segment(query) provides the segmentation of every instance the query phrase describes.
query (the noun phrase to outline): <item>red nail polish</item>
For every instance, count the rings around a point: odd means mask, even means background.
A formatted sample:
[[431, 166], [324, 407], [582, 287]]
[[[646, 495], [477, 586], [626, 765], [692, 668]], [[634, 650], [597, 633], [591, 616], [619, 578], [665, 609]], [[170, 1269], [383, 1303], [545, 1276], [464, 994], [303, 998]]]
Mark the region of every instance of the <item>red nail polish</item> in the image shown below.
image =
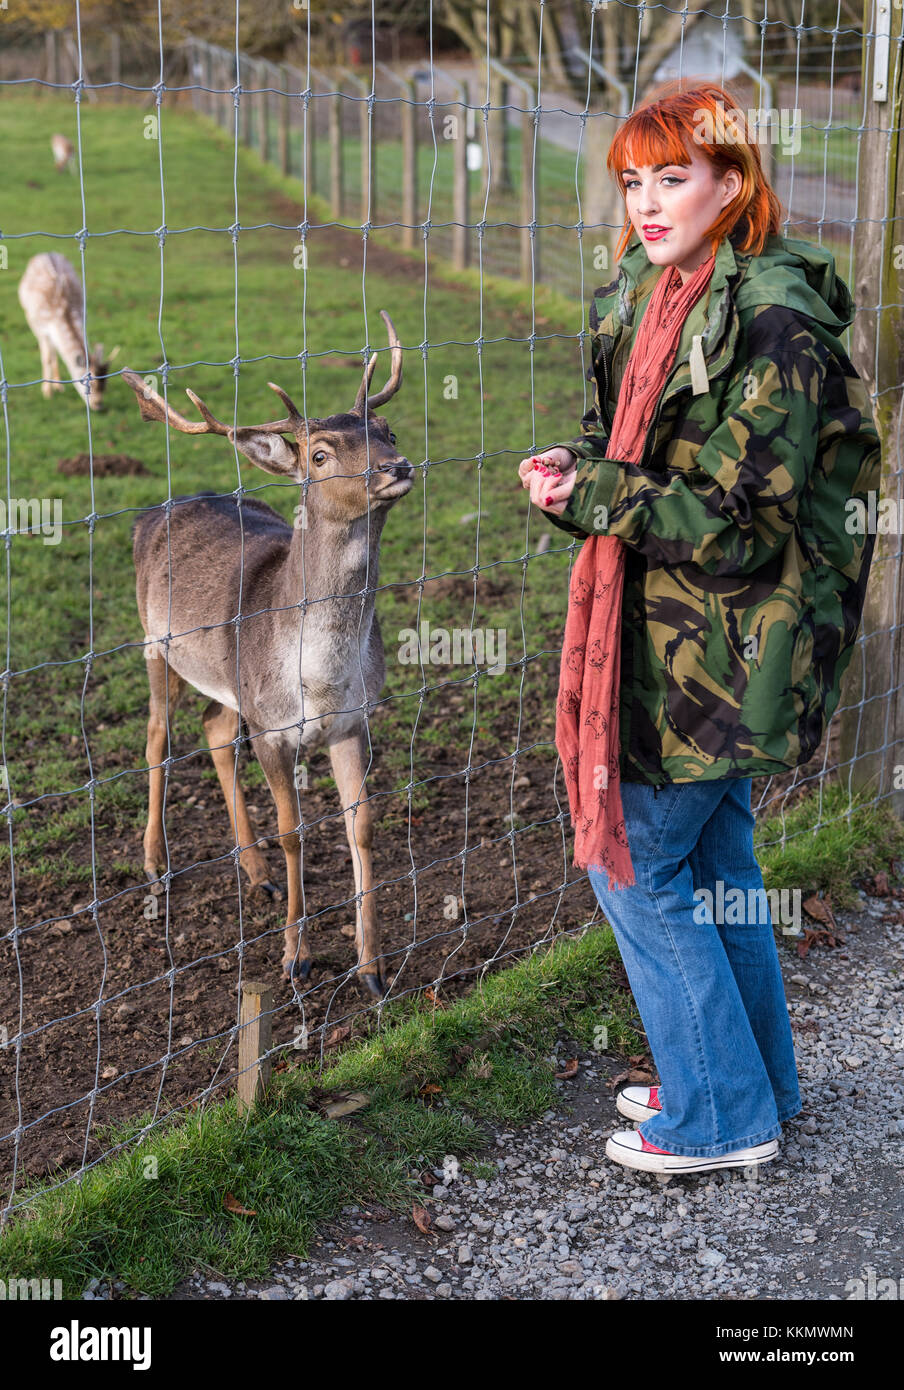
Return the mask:
[[552, 497], [547, 497], [544, 502], [544, 506], [549, 506], [552, 502], [553, 501]]

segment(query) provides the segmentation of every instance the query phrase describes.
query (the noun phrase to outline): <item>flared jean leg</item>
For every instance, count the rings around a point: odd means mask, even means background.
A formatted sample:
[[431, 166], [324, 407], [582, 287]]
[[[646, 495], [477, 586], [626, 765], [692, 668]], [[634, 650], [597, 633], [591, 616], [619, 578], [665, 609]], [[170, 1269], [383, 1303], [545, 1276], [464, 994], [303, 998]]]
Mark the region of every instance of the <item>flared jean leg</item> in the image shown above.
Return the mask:
[[655, 795], [651, 784], [626, 782], [621, 785], [622, 804], [636, 882], [631, 888], [608, 890], [605, 872], [587, 871], [599, 903], [613, 929], [662, 1085], [664, 1110], [642, 1123], [641, 1132], [651, 1143], [681, 1156], [713, 1157], [775, 1139], [782, 1133], [771, 1081], [761, 1056], [726, 949], [716, 925], [701, 913], [689, 860], [704, 827], [729, 789], [729, 779], [667, 784]]
[[773, 1089], [780, 1123], [789, 1119], [801, 1110], [801, 1097], [785, 991], [774, 933], [774, 922], [753, 843], [755, 818], [751, 810], [751, 779], [730, 779], [729, 788], [704, 826], [696, 846], [689, 858], [695, 889], [706, 889], [716, 918], [716, 925]]

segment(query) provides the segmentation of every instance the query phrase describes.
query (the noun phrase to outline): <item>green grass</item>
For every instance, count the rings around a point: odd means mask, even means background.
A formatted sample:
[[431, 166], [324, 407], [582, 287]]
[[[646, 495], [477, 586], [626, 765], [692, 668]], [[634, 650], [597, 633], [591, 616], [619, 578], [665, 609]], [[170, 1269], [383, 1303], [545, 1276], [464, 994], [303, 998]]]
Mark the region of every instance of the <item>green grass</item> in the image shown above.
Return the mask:
[[[174, 401], [188, 384], [222, 417], [257, 420], [274, 408], [265, 381], [275, 378], [313, 415], [348, 408], [360, 382], [363, 332], [361, 259], [341, 266], [330, 228], [309, 232], [307, 276], [293, 266], [297, 231], [254, 226], [275, 221], [273, 193], [298, 195], [298, 187], [239, 149], [236, 216], [231, 137], [187, 114], [163, 114], [162, 145], [143, 138], [142, 112], [99, 104], [82, 108], [86, 211], [83, 219], [78, 180], [53, 174], [47, 153], [50, 132], [67, 126], [71, 105], [5, 95], [4, 232], [10, 267], [0, 278], [0, 343], [9, 391], [9, 492], [12, 497], [60, 496], [66, 525], [60, 546], [15, 534], [9, 547], [9, 602], [0, 606], [0, 648], [13, 673], [3, 705], [2, 748], [14, 797], [48, 799], [13, 813], [16, 877], [53, 873], [57, 884], [88, 881], [91, 869], [77, 856], [93, 817], [86, 781], [97, 779], [94, 818], [102, 833], [126, 834], [135, 854], [116, 852], [116, 875], [138, 877], [146, 781], [143, 771], [146, 680], [128, 533], [135, 508], [199, 488], [254, 487], [289, 519], [298, 493], [238, 466], [225, 441], [172, 434], [140, 423], [133, 394], [115, 377], [108, 387], [106, 413], [90, 418], [92, 450], [140, 456], [149, 476], [70, 478], [56, 472], [57, 459], [87, 451], [86, 411], [72, 389], [45, 402], [38, 387], [39, 357], [14, 293], [28, 256], [57, 248], [80, 264], [74, 233], [87, 220], [88, 336], [124, 345], [119, 365], [153, 373], [166, 355]], [[481, 1147], [480, 1120], [520, 1122], [544, 1109], [554, 1095], [547, 1055], [559, 1028], [590, 1044], [603, 1021], [614, 1053], [638, 1049], [628, 1002], [610, 988], [615, 948], [607, 928], [490, 978], [447, 1011], [433, 1012], [415, 995], [386, 1010], [387, 1029], [344, 1054], [319, 1078], [304, 1061], [276, 1077], [266, 1106], [240, 1121], [231, 1101], [194, 1113], [36, 1201], [5, 1235], [0, 1256], [4, 1277], [60, 1277], [75, 1295], [91, 1277], [123, 1277], [133, 1289], [162, 1294], [193, 1264], [240, 1276], [263, 1273], [274, 1253], [304, 1250], [316, 1223], [355, 1199], [401, 1207], [422, 1191], [416, 1174], [451, 1151], [465, 1160]], [[404, 273], [367, 272], [367, 334], [382, 352], [375, 380], [381, 385], [389, 365], [378, 308], [387, 307], [406, 347], [404, 387], [385, 412], [408, 457], [421, 467], [414, 492], [391, 513], [383, 537], [378, 604], [387, 651], [387, 706], [374, 721], [384, 782], [400, 789], [384, 824], [409, 813], [405, 787], [442, 743], [481, 758], [515, 748], [520, 690], [547, 703], [520, 741], [551, 740], [568, 565], [564, 533], [554, 532], [551, 552], [522, 564], [544, 523], [529, 514], [514, 466], [531, 448], [575, 433], [584, 405], [577, 335], [587, 310], [545, 289], [485, 276], [482, 307], [479, 274], [431, 264], [426, 297], [422, 251], [404, 257]], [[769, 822], [756, 827], [767, 886], [825, 887], [839, 904], [855, 876], [883, 868], [900, 847], [900, 831], [882, 809], [848, 809], [831, 787], [820, 808], [811, 800], [788, 814], [784, 828]], [[423, 702], [420, 669], [395, 661], [399, 634], [425, 619], [437, 627], [504, 627], [509, 663], [547, 651], [550, 655], [471, 685], [467, 666], [427, 667]], [[372, 1104], [351, 1121], [325, 1121], [310, 1105], [313, 1085], [366, 1090]], [[495, 1027], [499, 1035], [453, 1077], [444, 1070], [455, 1050]], [[175, 736], [201, 743], [197, 699], [176, 713]], [[444, 1086], [432, 1109], [401, 1084], [412, 1077]], [[415, 581], [452, 572], [462, 579], [441, 594]], [[232, 1217], [221, 1206], [228, 1190], [257, 1217]], [[413, 809], [431, 805], [433, 788], [414, 789]], [[294, 356], [305, 346], [311, 355], [304, 381]], [[473, 565], [493, 566], [481, 574], [473, 613]], [[121, 1143], [142, 1129], [138, 1121], [109, 1139]], [[247, 786], [262, 785], [260, 767], [249, 764]], [[315, 759], [311, 784], [331, 785]], [[240, 221], [240, 234], [204, 231]], [[243, 364], [235, 378], [236, 325]], [[481, 507], [480, 530], [463, 518]], [[532, 311], [539, 338], [529, 352]], [[169, 228], [162, 250], [153, 231]]]
[[[122, 1279], [131, 1292], [162, 1296], [194, 1268], [236, 1279], [262, 1276], [277, 1255], [304, 1255], [318, 1222], [335, 1216], [348, 1203], [379, 1203], [401, 1213], [429, 1196], [420, 1175], [452, 1153], [465, 1173], [490, 1175], [496, 1169], [476, 1158], [487, 1140], [483, 1122], [523, 1123], [557, 1102], [552, 1055], [559, 1038], [593, 1048], [601, 1025], [607, 1027], [606, 1051], [631, 1053], [642, 1049], [630, 996], [611, 987], [611, 967], [618, 955], [610, 929], [591, 929], [486, 979], [480, 989], [443, 1011], [421, 997], [386, 1006], [386, 1028], [345, 1052], [321, 1075], [301, 1061], [273, 1077], [267, 1098], [241, 1118], [232, 1098], [158, 1128], [136, 1142], [144, 1121], [107, 1132], [108, 1143], [129, 1145], [75, 1182], [40, 1195], [32, 1188], [30, 1203], [0, 1237], [0, 1278], [62, 1279], [64, 1297], [78, 1297], [90, 1279]], [[370, 1103], [350, 1119], [324, 1119], [313, 1103], [323, 1091], [363, 1091]], [[255, 1216], [234, 1215], [223, 1209], [227, 1192]], [[428, 1083], [441, 1089], [421, 1095]]]
[[[56, 461], [88, 450], [86, 409], [71, 387], [48, 402], [39, 394], [39, 353], [15, 295], [28, 258], [40, 250], [59, 249], [81, 265], [75, 233], [83, 222], [78, 179], [55, 174], [45, 155], [52, 130], [69, 128], [70, 105], [4, 97], [6, 137], [4, 231], [10, 267], [0, 278], [0, 341], [9, 392], [11, 497], [60, 497], [64, 531], [60, 545], [15, 534], [9, 554], [9, 612], [0, 604], [0, 651], [9, 643], [10, 680], [1, 750], [14, 798], [58, 797], [14, 814], [16, 872], [27, 876], [47, 839], [50, 812], [62, 844], [73, 843], [91, 825], [90, 777], [97, 779], [95, 817], [117, 834], [138, 833], [144, 808], [143, 727], [147, 695], [131, 558], [130, 527], [136, 508], [200, 488], [230, 491], [241, 481], [290, 518], [298, 491], [250, 468], [240, 470], [226, 442], [171, 433], [169, 463], [165, 429], [140, 423], [133, 393], [115, 377], [106, 390], [107, 411], [89, 420], [94, 453], [124, 452], [143, 459], [148, 477], [62, 477]], [[420, 669], [393, 660], [401, 630], [427, 619], [432, 625], [506, 628], [508, 662], [546, 650], [542, 673], [528, 664], [524, 688], [546, 683], [557, 658], [567, 560], [564, 535], [553, 535], [553, 552], [529, 563], [522, 603], [522, 554], [535, 547], [543, 519], [530, 521], [515, 465], [532, 448], [575, 432], [584, 404], [577, 339], [584, 311], [540, 290], [534, 354], [529, 353], [530, 297], [522, 286], [490, 284], [481, 309], [474, 273], [436, 276], [425, 299], [422, 256], [410, 254], [411, 275], [367, 273], [368, 336], [380, 351], [377, 380], [386, 379], [388, 352], [379, 307], [387, 307], [406, 347], [404, 386], [385, 411], [406, 453], [420, 467], [414, 490], [389, 517], [382, 543], [379, 605], [389, 666], [386, 694], [400, 697], [379, 718], [384, 743], [407, 750], [419, 703]], [[266, 380], [277, 379], [310, 414], [350, 407], [363, 372], [361, 264], [338, 265], [330, 227], [309, 233], [307, 275], [293, 265], [298, 231], [255, 226], [274, 221], [273, 191], [298, 195], [298, 188], [240, 148], [234, 201], [232, 140], [205, 122], [200, 159], [198, 123], [189, 113], [163, 114], [161, 143], [145, 139], [140, 111], [100, 104], [82, 110], [89, 338], [123, 345], [115, 370], [127, 365], [145, 374], [170, 361], [170, 397], [191, 413], [182, 391], [188, 384], [227, 418], [256, 419], [275, 409]], [[515, 728], [521, 668], [481, 679], [475, 706], [467, 683], [459, 733], [477, 724], [476, 759]], [[466, 682], [472, 667], [427, 668], [429, 691], [419, 716], [413, 775], [418, 780], [418, 748], [448, 734], [447, 682]], [[177, 713], [175, 731], [201, 745], [198, 696]], [[444, 597], [414, 582], [449, 572], [463, 576]], [[294, 356], [304, 347], [310, 354], [305, 384]], [[234, 247], [229, 232], [199, 230], [233, 225], [243, 224]], [[473, 614], [473, 565], [483, 565]], [[153, 231], [165, 222], [169, 231], [162, 250]], [[461, 517], [482, 510], [480, 532]], [[473, 342], [483, 332], [482, 376]], [[235, 379], [236, 325], [243, 364]], [[159, 164], [162, 155], [166, 206], [161, 203]], [[538, 737], [552, 738], [551, 717]]]
[[864, 794], [849, 799], [844, 788], [836, 783], [827, 785], [820, 796], [809, 796], [780, 816], [760, 817], [755, 828], [754, 843], [767, 888], [800, 888], [806, 893], [821, 889], [837, 908], [850, 909], [859, 905], [855, 883], [882, 869], [887, 871], [893, 859], [904, 857], [904, 827], [886, 804], [869, 805]]

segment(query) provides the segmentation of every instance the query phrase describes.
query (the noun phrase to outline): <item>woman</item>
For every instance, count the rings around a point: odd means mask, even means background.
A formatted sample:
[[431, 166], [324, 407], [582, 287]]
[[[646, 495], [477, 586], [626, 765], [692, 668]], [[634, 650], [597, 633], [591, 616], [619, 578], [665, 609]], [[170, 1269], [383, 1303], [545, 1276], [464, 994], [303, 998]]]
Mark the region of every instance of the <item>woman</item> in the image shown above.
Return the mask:
[[[875, 537], [846, 531], [847, 500], [879, 488], [880, 449], [867, 392], [836, 336], [853, 320], [852, 299], [825, 249], [778, 235], [780, 209], [733, 95], [714, 83], [669, 83], [630, 116], [613, 141], [607, 164], [627, 203], [617, 279], [595, 293], [590, 313], [596, 404], [582, 422], [581, 435], [520, 464], [522, 483], [553, 523], [586, 541], [572, 572], [557, 712], [557, 745], [575, 739], [566, 770], [576, 837], [594, 892], [615, 933], [661, 1084], [622, 1090], [616, 1107], [642, 1125], [609, 1138], [607, 1156], [632, 1168], [669, 1173], [757, 1165], [775, 1157], [782, 1124], [801, 1110], [798, 1077], [773, 927], [754, 850], [750, 779], [807, 763], [821, 742], [858, 629]], [[613, 651], [589, 639], [595, 621], [614, 635]], [[590, 766], [592, 751], [611, 736], [611, 757]], [[720, 912], [724, 902], [748, 904], [747, 911]]]

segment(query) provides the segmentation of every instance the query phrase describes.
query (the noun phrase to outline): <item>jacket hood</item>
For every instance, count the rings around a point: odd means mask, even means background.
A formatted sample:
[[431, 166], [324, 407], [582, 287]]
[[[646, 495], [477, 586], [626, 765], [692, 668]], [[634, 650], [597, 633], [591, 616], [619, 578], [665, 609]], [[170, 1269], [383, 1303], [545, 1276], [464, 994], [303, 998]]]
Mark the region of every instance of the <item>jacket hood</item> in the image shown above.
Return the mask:
[[735, 253], [740, 267], [747, 260], [747, 269], [733, 295], [738, 310], [765, 303], [776, 303], [805, 314], [837, 335], [854, 321], [854, 304], [848, 286], [836, 273], [834, 255], [824, 247], [803, 240], [775, 235], [768, 237], [760, 255], [747, 257], [742, 253]]
[[[776, 235], [769, 235], [759, 256], [739, 251], [730, 238], [722, 241], [717, 251], [717, 261], [724, 256], [733, 259], [740, 277], [731, 293], [738, 311], [762, 304], [775, 303], [800, 312], [823, 325], [829, 332], [837, 336], [854, 321], [854, 303], [848, 287], [836, 273], [834, 255], [822, 246], [804, 240]], [[632, 283], [643, 277], [652, 266], [645, 247], [632, 231], [631, 240], [619, 263]]]

